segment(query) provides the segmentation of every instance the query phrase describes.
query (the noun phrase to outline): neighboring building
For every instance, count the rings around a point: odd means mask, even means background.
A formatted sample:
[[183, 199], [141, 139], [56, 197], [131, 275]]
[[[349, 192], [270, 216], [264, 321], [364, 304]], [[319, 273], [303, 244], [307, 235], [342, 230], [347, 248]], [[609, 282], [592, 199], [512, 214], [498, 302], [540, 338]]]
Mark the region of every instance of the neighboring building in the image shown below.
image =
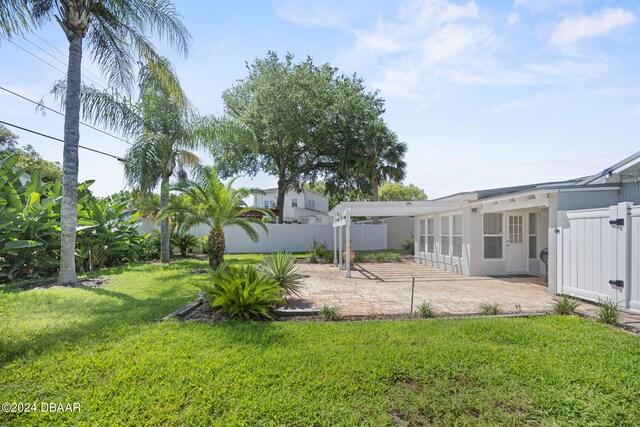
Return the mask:
[[[285, 195], [283, 210], [283, 223], [290, 223], [313, 224], [327, 223], [331, 223], [331, 218], [328, 214], [329, 208], [329, 199], [321, 193], [310, 189], [305, 188], [299, 192], [295, 191], [289, 191]], [[263, 194], [254, 194], [253, 207], [267, 208], [277, 210], [281, 208], [277, 206], [277, 188], [272, 188], [263, 190]]]
[[[549, 264], [549, 292], [556, 293], [556, 285], [569, 277], [573, 283], [591, 277], [593, 263], [608, 263], [612, 257], [608, 241], [618, 237], [607, 237], [626, 226], [609, 221], [618, 203], [625, 202], [631, 216], [640, 210], [631, 204], [640, 205], [640, 151], [598, 174], [592, 176], [559, 182], [554, 182], [460, 193], [434, 200], [414, 202], [342, 202], [330, 212], [339, 228], [346, 226], [351, 216], [414, 216], [415, 260], [420, 263], [465, 275], [506, 275], [521, 274], [544, 275], [545, 266], [540, 259], [540, 252], [547, 247]], [[593, 215], [593, 211], [582, 211], [596, 208], [607, 215], [601, 222], [592, 221], [580, 229], [573, 227], [571, 238], [575, 240], [569, 255], [567, 247], [559, 246], [559, 237], [570, 228], [568, 219], [578, 210], [581, 215]], [[596, 292], [575, 294], [593, 299], [600, 294], [609, 298], [608, 282], [603, 276], [615, 279], [615, 267], [606, 266], [600, 269], [603, 277], [596, 286], [603, 286]], [[594, 239], [593, 253], [585, 254], [579, 239]], [[637, 252], [625, 268], [633, 268], [635, 277], [639, 277]], [[640, 230], [632, 229], [635, 251]], [[565, 278], [557, 276], [564, 264]], [[637, 221], [625, 220], [628, 228]], [[603, 244], [598, 244], [599, 235]]]

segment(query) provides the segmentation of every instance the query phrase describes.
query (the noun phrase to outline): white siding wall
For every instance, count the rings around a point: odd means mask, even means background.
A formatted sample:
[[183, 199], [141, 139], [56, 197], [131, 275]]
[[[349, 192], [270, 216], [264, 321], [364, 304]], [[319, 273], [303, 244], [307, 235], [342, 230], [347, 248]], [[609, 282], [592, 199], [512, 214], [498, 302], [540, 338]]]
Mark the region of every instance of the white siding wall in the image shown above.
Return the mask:
[[387, 243], [389, 249], [402, 249], [404, 244], [407, 239], [411, 239], [414, 235], [414, 221], [413, 217], [391, 217], [380, 220], [381, 222], [387, 224]]

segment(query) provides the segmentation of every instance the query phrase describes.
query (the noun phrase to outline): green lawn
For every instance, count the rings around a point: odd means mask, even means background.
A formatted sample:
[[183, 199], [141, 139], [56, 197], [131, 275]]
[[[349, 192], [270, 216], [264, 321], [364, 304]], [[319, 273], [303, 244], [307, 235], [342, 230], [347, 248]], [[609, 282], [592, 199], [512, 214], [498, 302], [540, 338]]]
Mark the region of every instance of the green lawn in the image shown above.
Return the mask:
[[638, 425], [640, 412], [640, 339], [596, 322], [572, 317], [541, 317], [536, 318], [310, 323], [202, 323], [158, 320], [193, 299], [197, 290], [191, 284], [208, 279], [205, 275], [188, 275], [187, 271], [205, 266], [205, 262], [189, 260], [166, 266], [139, 264], [106, 272], [115, 282], [98, 289], [81, 288], [20, 291], [8, 290], [0, 295], [0, 402], [39, 402], [81, 403], [81, 413], [0, 413], [0, 425], [223, 425], [296, 425], [547, 425]]

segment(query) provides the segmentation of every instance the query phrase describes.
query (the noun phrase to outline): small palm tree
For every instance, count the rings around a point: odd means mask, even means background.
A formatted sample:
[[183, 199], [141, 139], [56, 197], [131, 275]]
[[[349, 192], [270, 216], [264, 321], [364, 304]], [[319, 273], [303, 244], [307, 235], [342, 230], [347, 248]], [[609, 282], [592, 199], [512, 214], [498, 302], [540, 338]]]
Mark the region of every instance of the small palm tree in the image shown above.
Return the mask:
[[[259, 191], [255, 189], [241, 188], [236, 189], [232, 188], [235, 178], [225, 184], [221, 181], [215, 167], [205, 167], [200, 170], [198, 179], [186, 182], [174, 188], [188, 196], [190, 203], [179, 208], [187, 213], [184, 227], [189, 228], [196, 225], [205, 224], [211, 227], [208, 244], [209, 263], [212, 268], [216, 268], [224, 262], [225, 242], [224, 227], [235, 225], [243, 229], [252, 241], [257, 241], [259, 237], [255, 224], [268, 233], [268, 229], [259, 217], [248, 215], [254, 212], [258, 212], [271, 217], [270, 211], [261, 208], [247, 207], [245, 198]], [[160, 216], [166, 218], [177, 213], [173, 207], [169, 206], [161, 212]]]
[[[170, 179], [176, 174], [182, 179], [186, 179], [186, 170], [199, 165], [200, 159], [191, 151], [202, 148], [209, 148], [209, 142], [214, 140], [215, 122], [214, 117], [201, 117], [197, 115], [183, 91], [178, 78], [168, 60], [160, 57], [155, 64], [149, 63], [141, 66], [139, 78], [139, 101], [133, 104], [115, 95], [84, 86], [81, 95], [84, 118], [127, 136], [135, 139], [133, 146], [128, 150], [125, 160], [125, 177], [129, 185], [143, 194], [149, 193], [160, 186], [160, 208], [164, 209], [169, 205]], [[168, 217], [160, 221], [161, 241], [161, 262], [166, 263], [170, 262], [170, 226]], [[53, 91], [57, 98], [61, 99], [66, 90], [64, 81], [54, 85]], [[162, 64], [163, 75], [157, 75], [157, 63]]]

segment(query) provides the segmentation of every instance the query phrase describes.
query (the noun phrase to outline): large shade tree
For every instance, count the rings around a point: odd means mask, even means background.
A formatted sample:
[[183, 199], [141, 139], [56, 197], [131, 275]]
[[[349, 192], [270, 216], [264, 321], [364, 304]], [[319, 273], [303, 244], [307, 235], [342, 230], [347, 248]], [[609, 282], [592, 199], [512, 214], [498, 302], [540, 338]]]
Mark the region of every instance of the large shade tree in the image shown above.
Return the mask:
[[338, 70], [327, 64], [316, 66], [310, 57], [299, 63], [294, 63], [293, 55], [288, 54], [281, 60], [275, 52], [269, 52], [266, 58], [254, 60], [248, 67], [248, 76], [223, 93], [227, 123], [231, 122], [250, 131], [254, 138], [219, 138], [218, 149], [213, 153], [221, 173], [225, 178], [242, 173], [254, 176], [259, 170], [276, 177], [278, 190], [277, 205], [280, 209], [278, 221], [282, 222], [284, 197], [287, 191], [300, 188], [306, 182], [313, 182], [318, 178], [328, 175], [333, 175], [327, 182], [331, 189], [338, 188], [341, 175], [333, 174], [334, 170], [345, 163], [348, 152], [347, 148], [361, 139], [368, 125], [377, 119], [383, 111], [383, 100], [374, 93], [367, 92], [363, 82], [359, 77], [338, 75]]
[[237, 226], [244, 230], [251, 240], [257, 241], [259, 236], [255, 226], [261, 227], [266, 233], [268, 230], [258, 213], [268, 216], [272, 216], [269, 210], [247, 206], [244, 199], [260, 190], [245, 188], [232, 188], [236, 178], [229, 180], [226, 184], [220, 179], [215, 167], [203, 167], [200, 172], [197, 179], [184, 182], [174, 188], [186, 195], [188, 202], [183, 206], [170, 205], [161, 212], [161, 217], [168, 217], [172, 215], [181, 214], [185, 220], [183, 227], [187, 229], [200, 224], [207, 224], [211, 229], [209, 235], [207, 248], [210, 266], [215, 269], [224, 262], [225, 242], [224, 228], [233, 225]]
[[191, 38], [174, 6], [168, 0], [1, 0], [0, 5], [0, 35], [10, 38], [35, 30], [51, 20], [57, 21], [69, 42], [69, 48], [66, 91], [64, 98], [66, 109], [64, 128], [63, 169], [63, 197], [61, 209], [61, 253], [59, 281], [63, 283], [76, 283], [75, 248], [77, 220], [77, 200], [79, 125], [80, 117], [81, 71], [85, 40], [92, 60], [106, 74], [109, 84], [114, 88], [132, 89], [135, 78], [134, 65], [138, 59], [144, 59], [147, 63], [160, 66], [161, 62], [154, 46], [148, 36], [154, 33], [186, 56]]
[[[166, 59], [160, 59], [154, 64], [147, 64], [141, 67], [139, 75], [139, 97], [137, 103], [131, 103], [109, 93], [97, 90], [91, 87], [83, 87], [81, 94], [82, 111], [85, 118], [131, 138], [135, 141], [125, 157], [125, 176], [129, 185], [145, 197], [156, 188], [160, 187], [160, 209], [168, 207], [170, 196], [170, 179], [174, 176], [179, 179], [186, 179], [186, 172], [199, 164], [199, 158], [193, 151], [207, 147], [214, 135], [215, 121], [213, 117], [201, 117], [195, 112], [182, 89], [176, 74]], [[161, 240], [161, 261], [165, 263], [170, 262], [170, 226], [168, 217], [160, 220]], [[63, 83], [53, 87], [56, 94], [64, 93]], [[162, 64], [163, 75], [158, 76], [156, 64]]]

